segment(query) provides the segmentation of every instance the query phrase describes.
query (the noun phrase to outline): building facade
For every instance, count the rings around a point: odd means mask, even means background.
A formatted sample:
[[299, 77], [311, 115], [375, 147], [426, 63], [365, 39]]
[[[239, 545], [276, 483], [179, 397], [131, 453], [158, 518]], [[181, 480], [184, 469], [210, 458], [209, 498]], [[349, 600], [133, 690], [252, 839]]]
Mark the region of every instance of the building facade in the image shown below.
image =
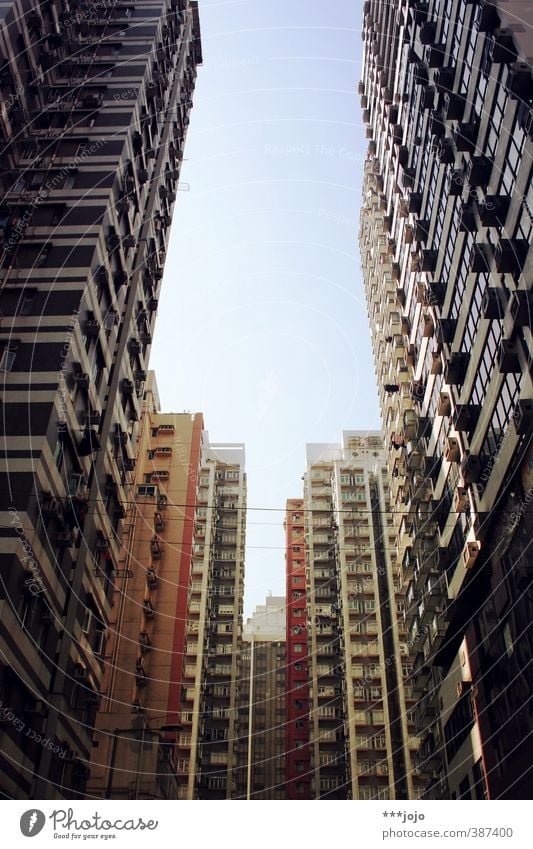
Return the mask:
[[531, 734], [531, 682], [524, 670], [531, 664], [531, 555], [524, 541], [529, 513], [533, 389], [530, 369], [533, 254], [531, 248], [533, 228], [531, 69], [526, 60], [533, 52], [530, 3], [405, 2], [395, 5], [373, 0], [364, 4], [364, 69], [359, 88], [368, 142], [360, 232], [360, 247], [389, 471], [396, 544], [407, 607], [408, 648], [417, 702], [413, 714], [422, 741], [417, 768], [425, 775], [428, 798], [527, 798], [532, 788], [531, 768], [524, 764], [518, 741]]
[[399, 563], [396, 557], [387, 470], [381, 434], [346, 431], [341, 444], [308, 445], [303, 504], [304, 513], [308, 639], [308, 667], [312, 798], [395, 799], [418, 798], [422, 785], [414, 761], [418, 744], [410, 718], [411, 692], [403, 683], [410, 673], [403, 619], [404, 602], [400, 594]]
[[110, 798], [178, 798], [179, 791], [176, 740], [182, 697], [188, 597], [191, 571], [196, 491], [201, 454], [206, 442], [202, 414], [164, 414], [159, 411], [154, 375], [150, 372], [141, 421], [135, 477], [135, 497], [127, 510], [124, 538], [124, 557], [119, 562], [113, 610], [104, 660], [105, 670], [100, 708], [96, 720], [97, 734], [87, 791], [89, 795]]
[[240, 732], [238, 710], [240, 702], [239, 663], [242, 651], [245, 536], [246, 522], [246, 482], [244, 446], [227, 444], [213, 445], [206, 444], [202, 452], [195, 508], [191, 572], [187, 612], [185, 654], [179, 723], [182, 727], [178, 739], [178, 770], [180, 785], [180, 798], [197, 799], [228, 799], [237, 797], [237, 774], [238, 744]]
[[263, 605], [257, 606], [252, 616], [247, 621], [244, 629], [243, 648], [239, 670], [239, 742], [238, 757], [237, 798], [252, 800], [282, 800], [287, 798], [286, 792], [285, 729], [286, 669], [285, 623], [286, 598], [269, 595]]
[[309, 655], [307, 608], [305, 539], [304, 530], [304, 503], [302, 499], [287, 499], [285, 521], [286, 547], [285, 559], [286, 573], [286, 652], [287, 656], [286, 703], [286, 775], [287, 799], [311, 799], [311, 764], [309, 710]]
[[139, 415], [169, 232], [201, 46], [195, 2], [71, 3], [5, 2], [0, 13], [0, 116], [1, 172], [0, 350], [2, 445], [0, 492], [2, 519], [0, 649], [0, 699], [5, 710], [0, 725], [0, 790], [8, 798], [73, 798], [84, 793], [92, 752], [92, 740], [104, 666], [105, 645], [122, 546], [123, 527], [132, 488]]

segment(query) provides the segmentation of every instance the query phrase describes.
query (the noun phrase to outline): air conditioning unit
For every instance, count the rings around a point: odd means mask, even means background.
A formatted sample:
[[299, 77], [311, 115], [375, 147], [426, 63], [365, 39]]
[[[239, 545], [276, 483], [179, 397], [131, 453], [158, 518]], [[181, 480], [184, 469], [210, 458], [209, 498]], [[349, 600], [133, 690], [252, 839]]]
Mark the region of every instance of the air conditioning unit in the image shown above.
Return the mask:
[[481, 311], [483, 318], [493, 320], [498, 320], [502, 318], [504, 314], [505, 293], [501, 287], [487, 287], [483, 295], [481, 305]]
[[464, 171], [457, 169], [451, 172], [449, 186], [449, 194], [453, 197], [462, 196], [464, 186], [466, 181]]
[[504, 226], [507, 216], [510, 204], [511, 198], [505, 195], [486, 195], [483, 202], [477, 205], [481, 222], [483, 226], [496, 226], [500, 227]]
[[142, 652], [148, 651], [151, 647], [151, 643], [148, 635], [146, 631], [141, 631], [139, 634], [139, 642]]
[[96, 541], [95, 547], [97, 553], [103, 553], [109, 551], [109, 544], [108, 539], [102, 536], [99, 536]]
[[496, 28], [493, 34], [492, 61], [495, 63], [514, 63], [517, 57], [517, 51], [511, 29], [505, 28]]
[[446, 318], [438, 318], [436, 326], [436, 336], [441, 343], [452, 344], [455, 334], [457, 323], [456, 319]]
[[441, 391], [439, 395], [439, 399], [437, 407], [437, 415], [442, 416], [449, 416], [451, 412], [451, 400], [449, 394]]
[[450, 357], [446, 365], [444, 379], [449, 385], [459, 385], [463, 383], [465, 378], [470, 356], [469, 352], [453, 352]]
[[61, 521], [63, 518], [63, 505], [59, 499], [50, 497], [43, 501], [41, 510], [44, 518], [53, 518]]
[[458, 404], [456, 407], [452, 416], [452, 424], [455, 430], [462, 432], [470, 432], [474, 430], [479, 417], [480, 406], [475, 404]]
[[81, 664], [76, 664], [74, 671], [74, 678], [81, 680], [86, 680], [88, 676], [88, 672], [85, 666]]
[[473, 568], [477, 559], [479, 555], [480, 550], [480, 546], [479, 542], [475, 541], [470, 541], [472, 542], [467, 542], [463, 551], [463, 565], [466, 570], [469, 570]]
[[74, 537], [72, 532], [68, 531], [59, 533], [56, 539], [58, 545], [62, 547], [71, 547], [74, 543]]
[[531, 68], [529, 64], [522, 62], [514, 62], [510, 67], [507, 79], [506, 87], [511, 97], [527, 102], [532, 89], [532, 82]]
[[461, 698], [471, 690], [471, 681], [461, 680], [463, 681], [458, 682], [457, 687], [457, 694], [458, 698]]
[[433, 351], [431, 354], [431, 363], [430, 372], [432, 375], [436, 375], [441, 374], [442, 370], [442, 360], [440, 352]]
[[464, 487], [457, 487], [454, 498], [454, 511], [457, 513], [463, 513], [467, 511], [470, 507], [470, 503], [468, 489]]
[[496, 246], [494, 255], [495, 259], [496, 271], [499, 273], [509, 273], [515, 275], [522, 271], [527, 254], [529, 246], [527, 241], [523, 239], [503, 239], [502, 237]]
[[453, 136], [456, 147], [459, 152], [464, 152], [473, 153], [475, 149], [475, 145], [479, 129], [479, 120], [471, 120], [470, 122], [464, 123], [462, 122], [458, 123], [456, 130], [453, 132]]
[[467, 170], [468, 181], [469, 181], [471, 187], [479, 187], [486, 188], [490, 181], [493, 167], [493, 160], [485, 155], [481, 155], [472, 157]]
[[89, 388], [90, 383], [90, 379], [89, 374], [81, 372], [75, 374], [74, 377], [75, 382], [78, 388], [86, 390]]
[[448, 437], [445, 457], [448, 462], [459, 462], [460, 458], [460, 444], [457, 438], [452, 437]]
[[481, 476], [482, 469], [481, 466], [481, 461], [477, 455], [470, 454], [464, 458], [461, 464], [461, 474], [465, 484], [471, 484], [477, 482]]
[[434, 324], [433, 317], [429, 314], [423, 315], [423, 335], [426, 339], [434, 335]]
[[515, 326], [526, 327], [530, 326], [533, 322], [533, 293], [531, 290], [519, 289], [512, 292], [508, 307], [510, 315]]
[[86, 322], [84, 327], [85, 335], [89, 337], [98, 337], [100, 330], [100, 323], [95, 320], [90, 320]]
[[507, 374], [512, 373], [516, 374], [521, 372], [521, 368], [518, 353], [517, 345], [512, 341], [504, 339], [500, 343], [498, 354], [498, 363], [500, 373]]
[[425, 288], [425, 304], [429, 306], [436, 306], [441, 307], [443, 306], [446, 294], [446, 284], [442, 281], [434, 281], [427, 284]]
[[533, 428], [533, 399], [520, 399], [515, 405], [513, 413], [513, 420], [515, 429], [518, 436], [522, 436], [528, 434]]
[[114, 285], [116, 290], [121, 288], [122, 286], [126, 284], [128, 280], [128, 276], [127, 272], [123, 271], [117, 271], [113, 277]]

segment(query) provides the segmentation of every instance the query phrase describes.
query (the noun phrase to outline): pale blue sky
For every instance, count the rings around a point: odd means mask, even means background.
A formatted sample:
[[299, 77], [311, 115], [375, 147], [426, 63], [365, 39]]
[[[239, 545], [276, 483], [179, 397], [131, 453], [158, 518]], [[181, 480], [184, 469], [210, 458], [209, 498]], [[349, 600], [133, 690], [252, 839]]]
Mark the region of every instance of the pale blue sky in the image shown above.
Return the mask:
[[339, 441], [342, 429], [376, 429], [380, 424], [357, 242], [364, 136], [356, 85], [361, 75], [361, 3], [337, 0], [327, 3], [291, 0], [225, 2], [200, 0], [204, 63], [199, 72], [181, 176], [191, 191], [178, 193], [151, 363], [156, 372], [164, 411], [203, 411], [212, 441], [246, 443], [249, 508], [275, 508], [264, 512], [253, 509], [248, 512], [245, 617], [270, 591], [285, 594], [283, 510], [287, 497], [300, 497], [306, 443]]

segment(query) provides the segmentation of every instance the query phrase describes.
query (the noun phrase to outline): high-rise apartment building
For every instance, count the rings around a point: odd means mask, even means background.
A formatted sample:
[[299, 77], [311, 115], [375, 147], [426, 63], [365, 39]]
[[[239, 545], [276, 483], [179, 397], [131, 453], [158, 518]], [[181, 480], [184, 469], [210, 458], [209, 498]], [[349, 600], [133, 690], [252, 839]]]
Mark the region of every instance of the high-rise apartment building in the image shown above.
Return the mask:
[[154, 374], [150, 372], [142, 416], [137, 455], [134, 497], [127, 510], [123, 542], [123, 555], [118, 565], [114, 601], [104, 662], [102, 699], [97, 717], [97, 734], [87, 791], [89, 795], [110, 798], [178, 798], [178, 765], [176, 741], [183, 694], [182, 687], [189, 670], [184, 668], [188, 596], [191, 572], [196, 493], [201, 455], [207, 444], [202, 415], [160, 413]]
[[185, 657], [179, 722], [182, 728], [178, 738], [178, 766], [181, 798], [222, 799], [236, 798], [239, 729], [238, 708], [240, 702], [239, 663], [242, 651], [242, 640], [246, 511], [246, 480], [244, 447], [240, 444], [205, 445], [202, 452], [195, 508], [191, 574], [187, 612]]
[[257, 639], [282, 639], [285, 632], [286, 606], [286, 600], [284, 596], [275, 596], [270, 592], [266, 598], [264, 604], [256, 606], [252, 614], [246, 621], [242, 632], [246, 636], [254, 635]]
[[243, 648], [239, 670], [239, 737], [237, 787], [237, 798], [252, 800], [286, 800], [285, 723], [286, 666], [285, 619], [286, 598], [269, 595], [264, 604], [257, 606], [252, 616], [247, 621], [244, 629]]
[[132, 485], [139, 415], [169, 232], [201, 46], [196, 3], [183, 0], [97, 3], [31, 2], [3, 3], [0, 15], [0, 116], [1, 172], [0, 349], [2, 454], [0, 476], [2, 524], [0, 607], [0, 699], [4, 710], [0, 723], [0, 790], [6, 797], [73, 797], [84, 792], [92, 754], [92, 738], [101, 685], [107, 632], [121, 551], [122, 532]]
[[303, 504], [307, 579], [302, 598], [307, 598], [309, 708], [311, 748], [312, 798], [405, 799], [420, 795], [420, 781], [412, 760], [418, 745], [409, 719], [410, 693], [402, 684], [410, 674], [405, 633], [402, 629], [403, 600], [400, 594], [399, 565], [394, 547], [394, 528], [391, 514], [388, 476], [381, 433], [346, 431], [341, 444], [308, 445]]
[[285, 522], [286, 546], [285, 560], [286, 572], [286, 661], [287, 665], [286, 684], [286, 762], [287, 799], [311, 799], [311, 764], [309, 712], [309, 654], [307, 608], [304, 521], [304, 499], [287, 499]]
[[533, 776], [520, 742], [531, 734], [532, 595], [533, 567], [526, 537], [530, 521], [533, 403], [531, 354], [533, 194], [531, 167], [533, 148], [532, 78], [527, 58], [533, 54], [531, 3], [458, 1], [389, 3], [373, 0], [364, 4], [364, 71], [359, 88], [368, 142], [360, 232], [360, 246], [389, 469], [397, 549], [406, 601], [407, 642], [417, 700], [413, 716], [422, 739], [418, 768], [426, 774], [427, 798], [530, 798]]

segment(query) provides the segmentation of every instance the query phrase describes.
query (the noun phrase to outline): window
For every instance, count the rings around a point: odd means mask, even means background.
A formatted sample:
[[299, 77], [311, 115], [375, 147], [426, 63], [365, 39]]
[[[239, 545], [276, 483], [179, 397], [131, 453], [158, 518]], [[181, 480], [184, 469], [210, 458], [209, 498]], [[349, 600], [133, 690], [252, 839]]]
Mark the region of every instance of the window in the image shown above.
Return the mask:
[[488, 387], [495, 369], [495, 365], [502, 333], [502, 327], [500, 323], [492, 321], [490, 327], [485, 343], [482, 356], [480, 358], [477, 376], [473, 388], [471, 398], [472, 402], [482, 406], [485, 400]]
[[459, 787], [459, 799], [472, 799], [470, 788], [470, 784], [468, 775], [466, 775], [464, 779], [460, 782]]
[[503, 380], [497, 400], [479, 453], [486, 462], [498, 452], [506, 430], [512, 416], [515, 405], [520, 393], [521, 383], [521, 375], [507, 374]]
[[18, 343], [9, 343], [0, 341], [0, 371], [5, 372], [9, 372], [12, 370], [18, 348]]
[[483, 772], [482, 762], [479, 761], [474, 764], [472, 772], [473, 778], [473, 786], [475, 798], [479, 800], [483, 800], [486, 799], [484, 775]]
[[64, 444], [62, 439], [58, 438], [54, 447], [54, 460], [56, 464], [57, 468], [61, 470], [63, 464], [64, 454]]
[[295, 653], [301, 653], [303, 650], [303, 644], [295, 643], [293, 648]]
[[86, 608], [83, 613], [82, 628], [82, 633], [89, 634], [90, 629], [93, 615], [91, 610], [88, 608]]
[[503, 637], [506, 653], [509, 658], [511, 657], [514, 651], [514, 644], [512, 636], [509, 622], [506, 622], [503, 629]]
[[101, 627], [97, 626], [95, 632], [93, 644], [93, 652], [97, 655], [101, 656], [104, 654], [106, 641], [105, 637], [106, 631]]
[[25, 292], [20, 301], [19, 315], [23, 316], [27, 316], [31, 314], [34, 301], [35, 301], [36, 291], [34, 290], [30, 290]]
[[154, 497], [156, 493], [156, 487], [153, 485], [145, 486], [147, 485], [139, 485], [137, 488], [137, 495], [139, 496]]

